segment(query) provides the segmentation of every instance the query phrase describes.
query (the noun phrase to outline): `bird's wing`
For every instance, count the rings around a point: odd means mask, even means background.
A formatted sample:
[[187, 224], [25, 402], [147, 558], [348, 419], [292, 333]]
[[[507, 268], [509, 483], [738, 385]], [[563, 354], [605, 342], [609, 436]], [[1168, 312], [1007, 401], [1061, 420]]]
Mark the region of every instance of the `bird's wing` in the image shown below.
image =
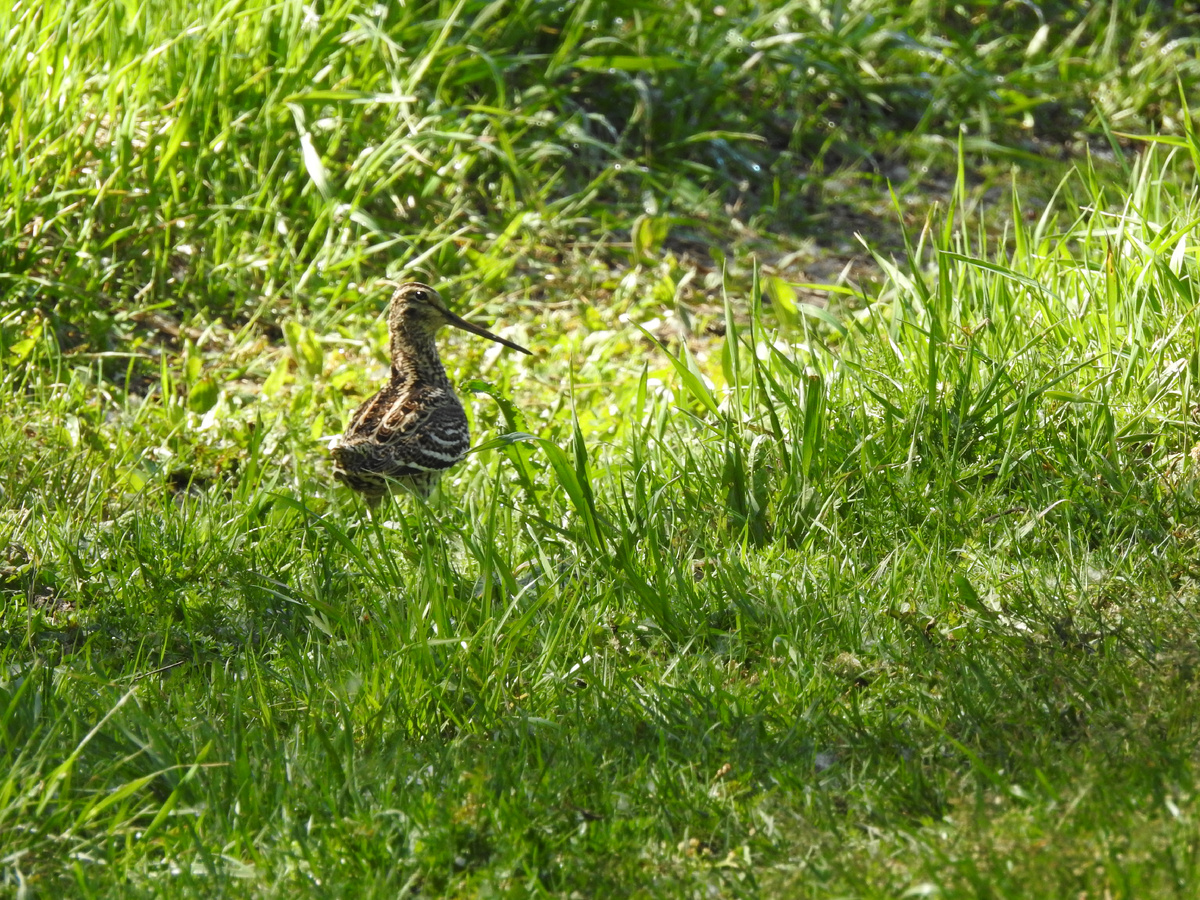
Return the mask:
[[392, 424], [390, 415], [381, 423], [377, 440], [394, 448], [397, 459], [404, 467], [427, 471], [440, 471], [451, 467], [461, 459], [469, 447], [469, 435], [465, 414], [458, 403], [417, 408]]
[[360, 467], [398, 477], [422, 472], [441, 471], [457, 463], [469, 447], [469, 435], [465, 414], [457, 400], [437, 390], [417, 391], [403, 395], [390, 394], [386, 389], [361, 407], [355, 414], [340, 442], [341, 452], [358, 457]]

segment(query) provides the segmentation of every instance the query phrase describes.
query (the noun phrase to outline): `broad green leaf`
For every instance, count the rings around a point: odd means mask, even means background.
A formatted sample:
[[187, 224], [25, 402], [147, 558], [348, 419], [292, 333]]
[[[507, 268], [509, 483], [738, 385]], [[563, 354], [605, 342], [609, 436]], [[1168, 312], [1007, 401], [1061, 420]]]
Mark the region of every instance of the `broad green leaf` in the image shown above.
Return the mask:
[[219, 388], [214, 380], [208, 377], [203, 377], [192, 386], [188, 394], [188, 408], [194, 412], [202, 414], [208, 412], [218, 402], [220, 394]]
[[981, 600], [976, 590], [970, 581], [963, 575], [955, 573], [953, 579], [958, 592], [959, 600], [963, 605], [988, 618], [994, 619], [998, 616], [995, 611], [987, 607]]
[[636, 219], [631, 230], [635, 256], [640, 260], [652, 261], [658, 254], [669, 233], [671, 222], [671, 217], [642, 215]]
[[8, 358], [7, 362], [11, 365], [18, 365], [24, 362], [32, 352], [37, 343], [37, 339], [33, 338], [25, 338], [11, 344], [8, 349]]
[[280, 359], [268, 377], [263, 383], [262, 392], [265, 397], [272, 398], [279, 392], [289, 379], [290, 360], [285, 357]]

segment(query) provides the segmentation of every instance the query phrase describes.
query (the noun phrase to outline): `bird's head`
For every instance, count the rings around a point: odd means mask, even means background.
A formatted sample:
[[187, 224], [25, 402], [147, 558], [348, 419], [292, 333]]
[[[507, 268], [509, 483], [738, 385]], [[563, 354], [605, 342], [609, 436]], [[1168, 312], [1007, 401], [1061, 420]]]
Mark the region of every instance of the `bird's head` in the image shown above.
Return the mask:
[[418, 282], [409, 282], [397, 285], [390, 304], [388, 316], [390, 329], [393, 335], [426, 336], [431, 337], [442, 327], [448, 325], [486, 338], [515, 350], [532, 355], [531, 351], [460, 317], [450, 311], [438, 291], [428, 285]]

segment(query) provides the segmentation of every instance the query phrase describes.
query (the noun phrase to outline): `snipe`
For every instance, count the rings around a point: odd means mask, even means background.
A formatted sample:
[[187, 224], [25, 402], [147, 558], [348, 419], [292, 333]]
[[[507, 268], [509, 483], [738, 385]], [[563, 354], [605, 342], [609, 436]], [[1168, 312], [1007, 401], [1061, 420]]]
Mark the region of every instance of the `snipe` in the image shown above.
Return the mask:
[[336, 478], [361, 493], [373, 508], [394, 484], [427, 498], [445, 470], [461, 460], [469, 448], [470, 437], [464, 409], [450, 384], [435, 343], [436, 332], [448, 324], [527, 354], [532, 352], [450, 312], [438, 292], [426, 284], [411, 282], [399, 285], [392, 298], [388, 315], [390, 336], [391, 376], [388, 384], [356, 410], [346, 431], [331, 446]]

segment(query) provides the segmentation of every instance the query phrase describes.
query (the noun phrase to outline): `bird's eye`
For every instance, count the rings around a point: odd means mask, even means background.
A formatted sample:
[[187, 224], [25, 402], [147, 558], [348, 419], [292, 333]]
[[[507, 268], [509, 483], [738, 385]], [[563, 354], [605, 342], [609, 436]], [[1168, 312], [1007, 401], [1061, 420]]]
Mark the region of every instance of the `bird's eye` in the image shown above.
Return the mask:
[[427, 293], [423, 291], [418, 291], [413, 294], [413, 299], [418, 302], [425, 303], [429, 302], [429, 297]]

